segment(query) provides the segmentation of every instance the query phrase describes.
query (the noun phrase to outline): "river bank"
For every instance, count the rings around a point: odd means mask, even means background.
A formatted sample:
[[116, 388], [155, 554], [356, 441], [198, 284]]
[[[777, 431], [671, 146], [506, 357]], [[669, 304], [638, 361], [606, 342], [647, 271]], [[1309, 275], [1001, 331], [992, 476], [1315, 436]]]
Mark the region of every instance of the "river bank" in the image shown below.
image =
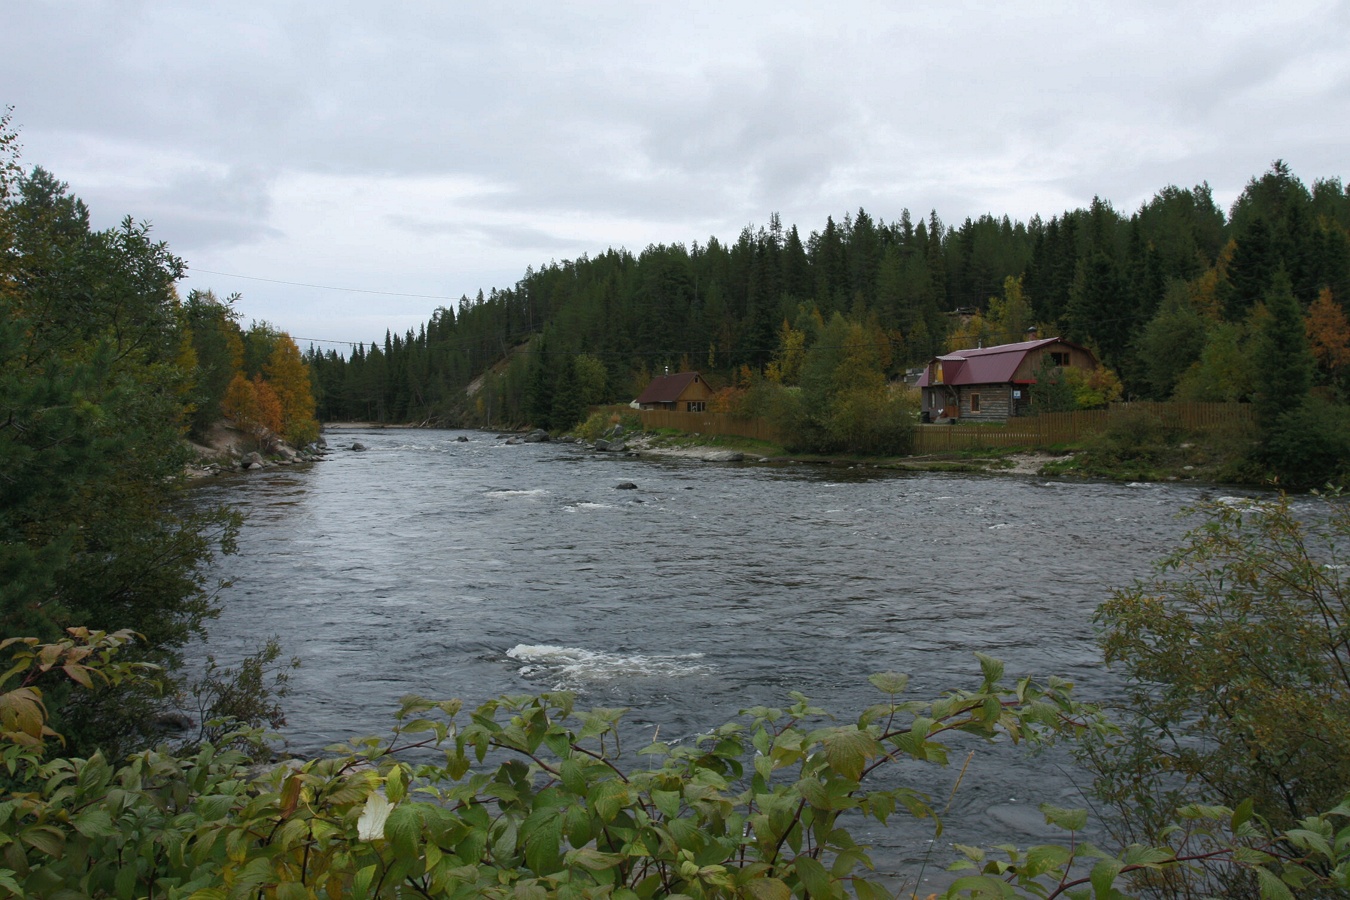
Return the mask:
[[744, 462], [813, 464], [849, 468], [866, 468], [956, 474], [1034, 476], [1128, 483], [1182, 482], [1268, 488], [1260, 472], [1249, 464], [1250, 435], [1229, 433], [1175, 434], [1138, 433], [1134, 430], [1110, 431], [1071, 443], [1043, 449], [1017, 448], [986, 448], [902, 456], [879, 456], [791, 454], [780, 446], [748, 438], [691, 434], [669, 430], [626, 433], [624, 440], [628, 448], [645, 455], [729, 461], [728, 453], [742, 453]]
[[213, 424], [206, 434], [200, 436], [200, 441], [186, 441], [193, 457], [184, 470], [189, 480], [207, 478], [231, 472], [239, 472], [318, 461], [328, 452], [323, 437], [308, 447], [296, 448], [279, 436], [270, 433], [261, 440], [255, 435], [240, 428], [229, 419], [221, 419]]
[[[1154, 483], [1177, 482], [1266, 488], [1258, 473], [1244, 463], [1244, 453], [1249, 441], [1244, 435], [1170, 435], [1098, 434], [1077, 442], [1045, 449], [1011, 448], [988, 448], [913, 455], [873, 456], [791, 453], [778, 444], [744, 437], [690, 433], [668, 429], [640, 430], [627, 423], [628, 427], [616, 426], [599, 435], [588, 435], [581, 429], [554, 437], [554, 441], [578, 443], [600, 452], [619, 452], [648, 457], [759, 465], [817, 465], [838, 468], [874, 469], [953, 474], [1035, 476], [1126, 483]], [[325, 422], [324, 433], [427, 430], [425, 425], [357, 422]], [[507, 441], [523, 439], [529, 430], [478, 429]]]

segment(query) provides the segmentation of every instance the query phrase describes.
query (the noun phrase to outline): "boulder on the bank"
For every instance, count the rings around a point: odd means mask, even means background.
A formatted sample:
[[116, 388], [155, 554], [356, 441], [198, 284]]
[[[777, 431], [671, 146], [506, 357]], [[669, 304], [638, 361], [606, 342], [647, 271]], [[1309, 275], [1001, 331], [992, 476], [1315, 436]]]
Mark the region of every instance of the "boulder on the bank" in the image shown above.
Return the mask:
[[602, 438], [596, 441], [594, 446], [596, 451], [609, 452], [622, 452], [627, 449], [625, 441], [621, 438], [610, 440]]
[[354, 442], [351, 446], [351, 451], [361, 452], [366, 451], [368, 448], [363, 444], [359, 442]]
[[259, 452], [253, 451], [243, 456], [240, 463], [240, 467], [245, 470], [264, 467], [266, 463]]
[[711, 451], [699, 457], [704, 461], [709, 462], [741, 462], [744, 458], [744, 453], [737, 451], [729, 451]]
[[550, 439], [548, 432], [543, 429], [536, 429], [524, 435], [523, 441], [527, 443], [548, 442]]

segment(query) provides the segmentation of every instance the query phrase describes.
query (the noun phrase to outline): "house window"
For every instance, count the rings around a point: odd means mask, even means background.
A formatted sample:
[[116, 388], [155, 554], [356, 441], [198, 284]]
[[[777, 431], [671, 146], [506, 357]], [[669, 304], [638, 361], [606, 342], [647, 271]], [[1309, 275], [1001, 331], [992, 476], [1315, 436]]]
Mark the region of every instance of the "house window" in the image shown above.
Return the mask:
[[976, 393], [970, 394], [970, 409], [971, 413], [979, 413], [981, 410], [981, 399], [980, 394]]
[[690, 412], [704, 412], [706, 408], [706, 404], [705, 401], [688, 401], [687, 406], [687, 410]]
[[1053, 351], [1049, 353], [1053, 365], [1059, 367], [1066, 367], [1070, 365], [1070, 355], [1067, 351], [1063, 352], [1057, 352]]

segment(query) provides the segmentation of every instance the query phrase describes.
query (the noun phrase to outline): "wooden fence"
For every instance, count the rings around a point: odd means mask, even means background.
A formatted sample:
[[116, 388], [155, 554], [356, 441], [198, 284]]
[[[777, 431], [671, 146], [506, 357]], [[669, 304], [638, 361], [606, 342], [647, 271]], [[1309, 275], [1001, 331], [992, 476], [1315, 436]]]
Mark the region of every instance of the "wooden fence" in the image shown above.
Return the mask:
[[[991, 448], [1038, 448], [1073, 442], [1105, 429], [1111, 421], [1123, 416], [1144, 415], [1154, 417], [1166, 426], [1190, 432], [1248, 427], [1252, 421], [1251, 405], [1232, 403], [1175, 403], [1134, 402], [1113, 404], [1107, 409], [1055, 413], [1009, 419], [1006, 423], [916, 425], [913, 454], [925, 454], [957, 450]], [[741, 418], [722, 413], [693, 413], [658, 410], [637, 410], [616, 406], [615, 411], [638, 416], [646, 428], [669, 428], [692, 433], [741, 436], [782, 444], [782, 436], [766, 420]]]
[[914, 453], [921, 454], [965, 449], [1022, 447], [1037, 448], [1073, 442], [1106, 429], [1111, 421], [1127, 416], [1147, 415], [1156, 419], [1165, 426], [1190, 432], [1247, 428], [1252, 421], [1251, 405], [1234, 403], [1189, 403], [1134, 402], [1113, 404], [1106, 409], [1054, 413], [1010, 419], [1005, 423], [937, 425], [921, 425], [916, 428]]

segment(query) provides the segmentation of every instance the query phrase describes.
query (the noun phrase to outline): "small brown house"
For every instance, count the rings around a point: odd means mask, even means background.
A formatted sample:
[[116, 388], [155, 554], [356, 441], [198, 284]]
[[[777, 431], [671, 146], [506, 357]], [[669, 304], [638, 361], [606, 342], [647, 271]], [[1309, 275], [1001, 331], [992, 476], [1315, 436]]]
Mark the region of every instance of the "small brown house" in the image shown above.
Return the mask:
[[705, 412], [713, 391], [697, 372], [686, 372], [655, 377], [634, 402], [641, 410], [667, 410], [683, 412]]
[[920, 377], [918, 386], [921, 390], [923, 419], [927, 421], [964, 419], [978, 421], [1000, 421], [1030, 412], [1030, 387], [1036, 383], [1037, 372], [1047, 365], [1059, 368], [1071, 367], [1092, 370], [1099, 366], [1095, 356], [1087, 349], [1059, 338], [1042, 339], [952, 352], [932, 359]]

